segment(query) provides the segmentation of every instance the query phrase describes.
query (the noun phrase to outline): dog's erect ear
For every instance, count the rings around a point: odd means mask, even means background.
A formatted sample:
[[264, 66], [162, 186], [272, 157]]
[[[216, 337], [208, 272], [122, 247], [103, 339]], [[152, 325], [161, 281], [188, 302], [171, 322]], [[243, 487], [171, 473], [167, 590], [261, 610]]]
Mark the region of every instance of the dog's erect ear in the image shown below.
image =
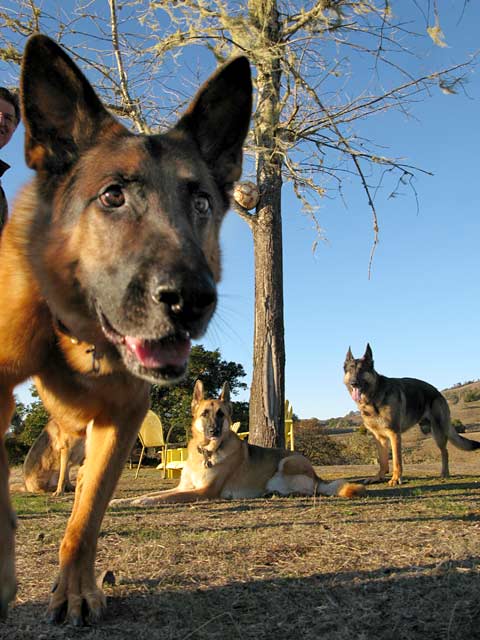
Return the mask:
[[345, 358], [345, 361], [350, 361], [354, 359], [351, 349], [350, 345], [349, 347]]
[[240, 178], [242, 166], [242, 147], [248, 131], [252, 107], [252, 88], [250, 66], [247, 58], [242, 56], [234, 59], [220, 68], [201, 88], [185, 113], [175, 128], [188, 132], [195, 140], [202, 156], [220, 187], [228, 189], [231, 184]]
[[219, 400], [223, 402], [227, 409], [231, 417], [232, 411], [232, 406], [230, 400], [230, 388], [228, 382], [224, 382], [219, 399]]
[[204, 398], [204, 389], [202, 381], [199, 378], [195, 383], [193, 394], [192, 403], [191, 402], [192, 415], [195, 415], [196, 409], [199, 404]]
[[368, 342], [367, 344], [365, 353], [363, 357], [364, 360], [372, 363], [373, 365], [373, 355], [372, 350]]
[[29, 167], [38, 171], [44, 170], [51, 174], [62, 174], [77, 159], [79, 152], [95, 142], [98, 137], [99, 127], [105, 127], [108, 121], [126, 131], [105, 109], [89, 83], [78, 68], [60, 46], [46, 36], [38, 34], [28, 39], [23, 58], [21, 84], [21, 94], [23, 117], [25, 128], [25, 154], [26, 162]]
[[228, 382], [224, 382], [223, 386], [222, 387], [221, 393], [219, 397], [219, 400], [226, 403], [230, 403], [230, 390]]

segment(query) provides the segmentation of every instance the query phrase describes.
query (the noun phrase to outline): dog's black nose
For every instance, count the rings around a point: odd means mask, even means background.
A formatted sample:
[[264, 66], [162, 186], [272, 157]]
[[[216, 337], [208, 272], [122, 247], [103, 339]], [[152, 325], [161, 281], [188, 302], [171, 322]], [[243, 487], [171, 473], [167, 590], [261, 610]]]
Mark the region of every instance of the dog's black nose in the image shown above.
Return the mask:
[[157, 280], [152, 288], [151, 294], [153, 301], [157, 304], [165, 304], [173, 316], [183, 316], [187, 319], [194, 320], [200, 318], [216, 304], [217, 296], [215, 284], [212, 278], [208, 277], [198, 277], [192, 276], [189, 281], [186, 277], [184, 283], [176, 283], [169, 281], [161, 281]]
[[171, 285], [163, 284], [157, 287], [152, 293], [152, 298], [156, 304], [165, 303], [174, 313], [178, 313], [182, 310], [184, 303], [182, 293]]

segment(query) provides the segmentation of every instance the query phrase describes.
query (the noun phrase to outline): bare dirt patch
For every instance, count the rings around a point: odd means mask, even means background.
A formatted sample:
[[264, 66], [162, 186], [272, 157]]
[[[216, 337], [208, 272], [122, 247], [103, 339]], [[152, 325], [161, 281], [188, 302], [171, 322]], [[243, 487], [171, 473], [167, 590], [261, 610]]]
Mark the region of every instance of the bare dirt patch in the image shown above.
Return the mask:
[[[19, 493], [13, 495], [19, 518], [18, 553], [19, 594], [6, 623], [0, 625], [0, 638], [21, 640], [90, 639], [123, 640], [281, 639], [285, 638], [343, 640], [467, 640], [480, 638], [480, 476], [472, 475], [471, 464], [480, 469], [479, 454], [470, 454], [467, 468], [452, 460], [453, 477], [443, 482], [437, 476], [440, 461], [407, 466], [408, 482], [397, 490], [381, 485], [370, 488], [368, 497], [360, 500], [283, 498], [171, 505], [142, 510], [127, 508], [107, 511], [99, 542], [97, 570], [112, 569], [116, 576], [116, 586], [106, 588], [109, 608], [100, 626], [80, 629], [46, 624], [44, 615], [49, 589], [55, 577], [58, 547], [71, 506], [72, 496], [58, 499]], [[131, 471], [126, 469], [116, 494], [120, 497], [157, 489], [163, 484], [156, 470], [143, 470], [136, 482]], [[373, 475], [375, 467], [323, 467], [321, 475], [328, 478]]]

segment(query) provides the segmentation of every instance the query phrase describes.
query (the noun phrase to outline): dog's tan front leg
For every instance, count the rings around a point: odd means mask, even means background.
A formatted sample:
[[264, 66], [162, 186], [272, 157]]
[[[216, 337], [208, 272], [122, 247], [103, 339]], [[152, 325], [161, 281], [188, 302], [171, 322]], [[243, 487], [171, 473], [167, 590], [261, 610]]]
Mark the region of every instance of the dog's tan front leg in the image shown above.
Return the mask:
[[55, 496], [59, 496], [63, 495], [65, 491], [66, 481], [68, 477], [68, 462], [69, 452], [68, 447], [66, 443], [61, 446], [60, 455], [60, 467], [57, 488], [53, 495]]
[[375, 440], [378, 454], [379, 470], [375, 477], [365, 479], [364, 483], [368, 484], [384, 482], [389, 470], [389, 459], [388, 440], [386, 437], [373, 433]]
[[393, 469], [392, 476], [388, 484], [391, 486], [395, 486], [402, 483], [402, 476], [403, 470], [402, 466], [401, 443], [401, 433], [399, 432], [390, 431], [389, 435], [392, 451], [392, 463]]
[[7, 430], [14, 408], [13, 394], [10, 390], [0, 388], [0, 619], [5, 619], [9, 602], [14, 598], [16, 591], [16, 584], [14, 559], [15, 551], [15, 516], [11, 507], [8, 482], [9, 478], [8, 462], [3, 435]]
[[143, 496], [131, 500], [130, 505], [134, 507], [147, 507], [154, 506], [158, 504], [175, 503], [188, 503], [211, 499], [218, 497], [218, 493], [212, 490], [210, 486], [201, 489], [183, 490], [179, 491], [175, 489]]
[[128, 409], [121, 417], [117, 416], [113, 424], [103, 416], [98, 416], [87, 438], [87, 450], [85, 462], [77, 484], [74, 506], [60, 549], [60, 570], [49, 605], [49, 617], [52, 622], [59, 622], [65, 617], [77, 627], [85, 623], [84, 615], [90, 623], [99, 620], [105, 605], [105, 596], [95, 581], [94, 568], [97, 540], [104, 513], [135, 439], [139, 427], [146, 411], [146, 404], [142, 404], [134, 410]]

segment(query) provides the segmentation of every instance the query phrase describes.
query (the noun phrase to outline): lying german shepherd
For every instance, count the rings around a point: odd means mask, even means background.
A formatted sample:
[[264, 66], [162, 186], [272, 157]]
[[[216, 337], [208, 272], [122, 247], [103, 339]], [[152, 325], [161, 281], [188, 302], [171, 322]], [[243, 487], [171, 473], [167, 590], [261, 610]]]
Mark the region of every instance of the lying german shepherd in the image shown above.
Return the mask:
[[[94, 568], [97, 540], [103, 516], [149, 404], [149, 383], [170, 384], [184, 376], [190, 351], [190, 339], [202, 336], [216, 307], [216, 282], [220, 279], [219, 228], [228, 206], [232, 185], [241, 176], [242, 148], [251, 115], [252, 88], [248, 60], [241, 56], [223, 67], [205, 84], [175, 127], [161, 135], [134, 135], [110, 115], [80, 71], [58, 45], [45, 36], [36, 35], [28, 41], [24, 56], [21, 83], [26, 162], [37, 174], [21, 194], [0, 241], [0, 434], [6, 432], [14, 409], [13, 388], [32, 375], [51, 418], [71, 432], [95, 419], [86, 443], [86, 460], [78, 478], [74, 506], [60, 550], [60, 568], [48, 609], [52, 622], [66, 618], [77, 625], [98, 619], [106, 602], [95, 581]], [[15, 519], [9, 502], [6, 452], [2, 441], [0, 448], [0, 613], [4, 614], [15, 593], [14, 552]]]
[[118, 499], [111, 502], [112, 506], [149, 506], [161, 503], [189, 502], [219, 498], [243, 499], [260, 497], [272, 493], [287, 495], [294, 494], [311, 496], [316, 494], [341, 496], [349, 498], [366, 494], [363, 485], [351, 484], [344, 480], [325, 482], [317, 476], [309, 460], [298, 452], [282, 449], [272, 449], [252, 445], [240, 439], [232, 429], [231, 409], [229, 388], [226, 382], [218, 399], [205, 399], [202, 381], [196, 380], [192, 403], [192, 437], [188, 445], [188, 457], [182, 472], [179, 485], [175, 488], [128, 499]]
[[426, 382], [412, 378], [391, 378], [378, 374], [375, 370], [371, 347], [368, 343], [364, 356], [358, 359], [354, 358], [349, 347], [344, 364], [344, 381], [353, 399], [358, 405], [365, 427], [371, 431], [377, 443], [380, 467], [376, 476], [365, 481], [369, 483], [384, 481], [389, 470], [388, 440], [391, 444], [393, 463], [393, 473], [388, 485], [394, 486], [402, 482], [401, 434], [418, 423], [425, 430], [431, 430], [436, 443], [440, 449], [442, 464], [441, 473], [442, 477], [449, 477], [447, 441], [462, 450], [469, 451], [479, 448], [480, 443], [460, 436], [451, 424], [449, 407], [446, 400], [436, 388]]
[[85, 453], [85, 432], [76, 432], [71, 434], [62, 429], [55, 420], [51, 419], [34, 442], [28, 452], [23, 465], [23, 477], [26, 490], [33, 493], [44, 492], [53, 492], [54, 497], [62, 495], [67, 491], [73, 491], [74, 488], [70, 480], [70, 470], [72, 466], [83, 464]]

